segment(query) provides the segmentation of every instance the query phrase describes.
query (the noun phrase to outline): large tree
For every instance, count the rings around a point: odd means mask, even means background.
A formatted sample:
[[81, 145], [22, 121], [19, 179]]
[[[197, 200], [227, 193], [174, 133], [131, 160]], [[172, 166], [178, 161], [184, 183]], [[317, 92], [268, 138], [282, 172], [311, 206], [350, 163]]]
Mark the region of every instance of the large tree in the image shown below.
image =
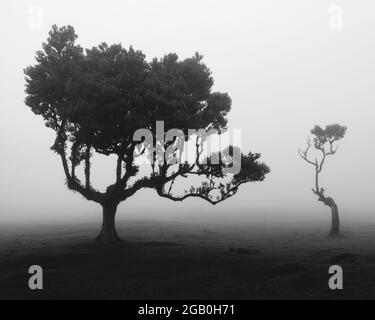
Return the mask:
[[[325, 193], [325, 189], [319, 186], [319, 174], [321, 173], [327, 157], [335, 154], [338, 147], [336, 143], [344, 137], [347, 128], [338, 124], [332, 124], [326, 126], [324, 129], [317, 125], [310, 131], [313, 136], [312, 141], [310, 137], [307, 140], [307, 145], [305, 149], [299, 149], [299, 153], [302, 159], [314, 167], [315, 171], [315, 188], [312, 189], [313, 193], [318, 196], [318, 201], [320, 201], [331, 209], [331, 228], [329, 234], [332, 237], [340, 235], [340, 224], [338, 207], [333, 198], [326, 195]], [[312, 158], [309, 154], [313, 147], [321, 155]]]
[[[46, 126], [56, 131], [56, 138], [52, 148], [61, 158], [68, 188], [79, 193], [86, 199], [99, 203], [103, 208], [103, 223], [98, 239], [107, 242], [119, 240], [115, 227], [115, 216], [118, 205], [142, 188], [154, 188], [159, 196], [178, 201], [193, 197], [201, 198], [212, 204], [216, 204], [234, 195], [241, 184], [252, 181], [262, 181], [270, 169], [258, 161], [260, 153], [239, 154], [240, 170], [231, 175], [222, 173], [229, 164], [220, 153], [218, 163], [211, 161], [210, 154], [204, 153], [203, 146], [213, 129], [221, 134], [227, 123], [226, 116], [231, 107], [231, 100], [227, 93], [212, 92], [213, 80], [210, 71], [197, 53], [191, 58], [180, 61], [175, 53], [147, 62], [144, 54], [131, 47], [127, 50], [119, 44], [109, 45], [104, 43], [87, 50], [76, 44], [77, 36], [72, 26], [58, 27], [54, 24], [47, 40], [36, 54], [36, 65], [25, 68], [26, 82], [26, 104], [35, 114], [43, 116]], [[105, 193], [93, 188], [91, 181], [91, 159], [95, 153], [116, 157], [117, 161], [113, 183], [107, 187]], [[194, 143], [194, 161], [168, 161], [168, 157], [181, 153], [181, 149], [174, 146], [184, 144], [192, 139]], [[163, 133], [157, 133], [157, 121], [163, 121], [164, 132], [177, 127], [183, 134], [168, 140]], [[199, 177], [198, 186], [192, 186], [179, 193], [174, 188], [178, 185], [186, 185], [190, 176]], [[150, 171], [141, 170], [136, 160], [141, 156], [149, 158]], [[140, 128], [152, 133], [151, 139], [133, 139]], [[76, 170], [81, 164], [84, 169], [83, 177], [79, 178]], [[205, 130], [206, 136], [192, 132], [191, 128]], [[228, 147], [228, 156], [238, 150], [234, 147]], [[160, 158], [160, 151], [167, 155]]]

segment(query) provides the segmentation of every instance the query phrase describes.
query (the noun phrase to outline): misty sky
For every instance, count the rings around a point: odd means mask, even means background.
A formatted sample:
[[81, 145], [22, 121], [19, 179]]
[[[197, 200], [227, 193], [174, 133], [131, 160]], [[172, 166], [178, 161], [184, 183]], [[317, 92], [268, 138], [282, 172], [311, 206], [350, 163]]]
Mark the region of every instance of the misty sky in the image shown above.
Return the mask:
[[[228, 92], [232, 99], [232, 110], [228, 118], [230, 128], [242, 129], [242, 151], [260, 152], [272, 171], [263, 182], [243, 185], [236, 196], [216, 206], [212, 206], [202, 200], [192, 199], [179, 204], [158, 197], [153, 190], [141, 191], [119, 207], [118, 219], [129, 217], [181, 219], [192, 220], [200, 218], [209, 221], [233, 221], [243, 219], [279, 219], [294, 215], [301, 221], [312, 219], [330, 219], [330, 209], [317, 202], [311, 191], [313, 184], [313, 168], [301, 160], [297, 153], [299, 147], [304, 146], [307, 134], [315, 124], [324, 125], [337, 122], [348, 127], [347, 135], [340, 143], [338, 154], [328, 159], [322, 174], [321, 183], [338, 204], [343, 220], [365, 218], [375, 222], [374, 170], [375, 148], [374, 108], [375, 104], [375, 3], [369, 0], [353, 1], [302, 0], [246, 1], [191, 0], [187, 1], [157, 0], [107, 1], [14, 1], [2, 3], [0, 14], [0, 63], [1, 147], [0, 170], [0, 223], [11, 221], [69, 221], [89, 219], [101, 215], [100, 207], [67, 190], [59, 157], [49, 149], [54, 140], [54, 132], [44, 126], [42, 118], [35, 116], [25, 104], [23, 68], [34, 63], [34, 55], [48, 35], [51, 25], [73, 25], [79, 37], [77, 42], [87, 49], [104, 41], [110, 44], [121, 42], [124, 47], [131, 45], [145, 53], [148, 60], [174, 51], [182, 59], [193, 56], [197, 50], [202, 54], [215, 79], [214, 90]], [[101, 184], [114, 182], [115, 172], [111, 160], [100, 159], [94, 168], [96, 183]], [[342, 9], [343, 29], [332, 29], [332, 15], [338, 12], [335, 5]]]

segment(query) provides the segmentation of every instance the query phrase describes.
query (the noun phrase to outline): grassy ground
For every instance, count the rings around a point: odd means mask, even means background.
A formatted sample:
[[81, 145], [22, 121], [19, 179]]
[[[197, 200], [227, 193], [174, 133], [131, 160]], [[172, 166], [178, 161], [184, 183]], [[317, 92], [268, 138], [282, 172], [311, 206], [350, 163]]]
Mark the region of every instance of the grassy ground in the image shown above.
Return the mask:
[[[306, 299], [375, 298], [375, 226], [353, 227], [338, 239], [329, 239], [321, 227], [308, 228], [253, 225], [233, 226], [208, 226], [193, 224], [129, 221], [118, 222], [118, 231], [124, 241], [118, 244], [109, 246], [92, 241], [97, 231], [97, 225], [28, 228], [16, 231], [3, 227], [1, 231], [0, 250], [0, 298], [55, 299], [67, 298], [72, 299], [98, 298], [113, 299]], [[42, 266], [44, 270], [44, 290], [32, 291], [28, 289], [28, 267], [35, 264]], [[341, 265], [344, 271], [344, 290], [331, 291], [328, 287], [328, 267], [334, 264]]]

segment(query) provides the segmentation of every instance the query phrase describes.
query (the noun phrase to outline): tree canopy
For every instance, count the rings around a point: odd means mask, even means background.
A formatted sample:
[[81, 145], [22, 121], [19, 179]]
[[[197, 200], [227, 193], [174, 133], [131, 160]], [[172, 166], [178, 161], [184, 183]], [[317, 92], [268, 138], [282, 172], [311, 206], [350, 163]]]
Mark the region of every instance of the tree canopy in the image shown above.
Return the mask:
[[[26, 104], [36, 114], [42, 116], [47, 127], [52, 128], [56, 133], [56, 139], [52, 149], [60, 155], [69, 188], [80, 193], [86, 198], [104, 205], [111, 203], [117, 204], [129, 197], [142, 188], [155, 188], [160, 196], [178, 200], [193, 196], [202, 198], [214, 204], [235, 194], [239, 185], [246, 182], [263, 180], [269, 169], [265, 164], [258, 162], [260, 155], [256, 153], [240, 154], [241, 170], [224, 182], [215, 181], [224, 177], [222, 170], [228, 163], [214, 164], [208, 160], [202, 162], [202, 155], [199, 151], [203, 141], [197, 138], [196, 149], [196, 159], [192, 163], [184, 162], [172, 165], [166, 161], [157, 162], [155, 155], [157, 147], [165, 150], [180, 139], [187, 141], [193, 136], [188, 130], [192, 128], [201, 129], [208, 133], [213, 128], [219, 133], [226, 129], [227, 123], [226, 117], [231, 108], [231, 99], [227, 93], [212, 92], [214, 82], [210, 70], [202, 61], [203, 57], [197, 52], [193, 57], [182, 60], [174, 53], [167, 54], [159, 59], [155, 58], [149, 63], [142, 52], [131, 47], [127, 50], [120, 44], [109, 45], [104, 42], [90, 49], [85, 50], [76, 43], [77, 36], [72, 26], [58, 27], [54, 24], [46, 42], [42, 44], [42, 49], [36, 53], [36, 64], [25, 69], [26, 81]], [[113, 155], [117, 156], [116, 178], [114, 183], [107, 187], [106, 192], [99, 192], [90, 183], [90, 159], [94, 152], [108, 156]], [[153, 145], [148, 145], [145, 140], [134, 141], [134, 133], [141, 128], [148, 129], [155, 134], [156, 121], [164, 121], [164, 131], [177, 128], [183, 132], [183, 137], [176, 137], [171, 141], [158, 141], [153, 134]], [[206, 178], [197, 188], [186, 189], [184, 196], [173, 195], [172, 186], [176, 178], [186, 178], [190, 175], [199, 175]], [[148, 154], [151, 160], [152, 174], [142, 178], [134, 159], [141, 154]], [[75, 170], [82, 162], [85, 167], [84, 182], [78, 178]], [[218, 191], [215, 197], [211, 191]]]

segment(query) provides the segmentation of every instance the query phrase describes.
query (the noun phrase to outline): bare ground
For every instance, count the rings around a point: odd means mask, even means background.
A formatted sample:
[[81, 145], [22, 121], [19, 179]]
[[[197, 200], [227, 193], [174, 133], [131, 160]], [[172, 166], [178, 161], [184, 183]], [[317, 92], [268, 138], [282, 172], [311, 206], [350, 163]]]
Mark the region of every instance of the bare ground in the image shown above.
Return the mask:
[[[97, 225], [51, 226], [17, 229], [0, 227], [0, 299], [288, 299], [375, 299], [375, 226], [354, 226], [343, 231], [343, 237], [336, 239], [328, 238], [323, 227], [276, 226], [272, 227], [264, 225], [220, 226], [194, 224], [135, 221], [123, 221], [118, 223], [118, 231], [124, 242], [109, 246], [93, 241], [97, 231]], [[32, 291], [28, 289], [28, 267], [37, 264], [44, 268], [44, 290]], [[334, 264], [342, 266], [344, 273], [344, 289], [332, 291], [328, 287], [328, 267]]]

